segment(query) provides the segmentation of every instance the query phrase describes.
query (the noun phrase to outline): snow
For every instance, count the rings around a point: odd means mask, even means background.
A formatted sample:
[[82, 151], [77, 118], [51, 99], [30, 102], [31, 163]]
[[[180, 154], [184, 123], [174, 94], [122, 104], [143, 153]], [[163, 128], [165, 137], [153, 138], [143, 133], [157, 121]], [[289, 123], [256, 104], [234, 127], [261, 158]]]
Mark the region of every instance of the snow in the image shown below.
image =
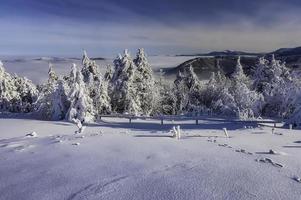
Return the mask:
[[[74, 131], [79, 130], [75, 124], [62, 121], [40, 121], [28, 119], [0, 119], [0, 199], [10, 200], [15, 199], [49, 199], [53, 200], [74, 199], [194, 199], [300, 199], [301, 193], [300, 177], [301, 173], [301, 130], [276, 128], [275, 134], [271, 134], [272, 127], [260, 126], [253, 122], [235, 122], [222, 119], [209, 119], [199, 120], [199, 125], [195, 125], [195, 120], [165, 121], [163, 126], [159, 120], [133, 120], [130, 124], [128, 119], [118, 118], [103, 118], [101, 122], [88, 124], [83, 135], [75, 135]], [[181, 139], [173, 138], [169, 130], [174, 126], [180, 126], [181, 132]], [[26, 137], [25, 135], [35, 131], [39, 137]], [[225, 137], [223, 128], [227, 129], [229, 137]], [[269, 150], [273, 150], [277, 154], [271, 154]]]

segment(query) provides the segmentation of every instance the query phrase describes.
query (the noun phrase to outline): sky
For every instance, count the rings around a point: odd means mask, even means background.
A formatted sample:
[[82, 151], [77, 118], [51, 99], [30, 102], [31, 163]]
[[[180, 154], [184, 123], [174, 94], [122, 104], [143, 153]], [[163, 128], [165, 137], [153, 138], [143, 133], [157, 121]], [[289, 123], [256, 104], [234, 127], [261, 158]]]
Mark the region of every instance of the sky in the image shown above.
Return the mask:
[[279, 48], [301, 46], [301, 0], [187, 0], [48, 0], [0, 0], [0, 55], [52, 55], [56, 56], [63, 55], [78, 56], [84, 48], [92, 56], [113, 56], [127, 48], [133, 51], [138, 48], [143, 47], [149, 55], [165, 55], [199, 53], [223, 50], [241, 50], [251, 52], [268, 52]]

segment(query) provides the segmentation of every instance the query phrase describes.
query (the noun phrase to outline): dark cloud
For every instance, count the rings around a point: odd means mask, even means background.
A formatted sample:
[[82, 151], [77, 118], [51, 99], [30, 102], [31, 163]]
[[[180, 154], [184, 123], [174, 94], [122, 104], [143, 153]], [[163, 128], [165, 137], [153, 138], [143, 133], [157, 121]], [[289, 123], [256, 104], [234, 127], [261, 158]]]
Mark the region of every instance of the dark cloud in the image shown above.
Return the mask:
[[224, 23], [229, 20], [234, 21], [241, 18], [250, 20], [260, 24], [272, 23], [278, 19], [277, 16], [288, 13], [301, 7], [301, 2], [296, 0], [206, 0], [172, 0], [153, 0], [149, 1], [133, 0], [44, 0], [8, 0], [3, 2], [0, 8], [0, 16], [11, 15], [17, 16], [51, 18], [55, 19], [60, 17], [84, 21], [88, 20], [95, 21], [101, 21], [126, 22], [130, 21], [141, 22], [145, 20], [156, 21], [173, 24], [178, 23], [191, 23], [195, 22], [202, 23]]

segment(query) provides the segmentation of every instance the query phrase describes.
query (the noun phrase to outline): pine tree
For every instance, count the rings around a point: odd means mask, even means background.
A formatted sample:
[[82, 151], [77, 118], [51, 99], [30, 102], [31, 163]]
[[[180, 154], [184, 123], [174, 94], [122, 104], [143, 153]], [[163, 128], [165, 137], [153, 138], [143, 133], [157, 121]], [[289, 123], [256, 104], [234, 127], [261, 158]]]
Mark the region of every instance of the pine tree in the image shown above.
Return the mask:
[[104, 81], [111, 82], [114, 74], [114, 71], [111, 65], [108, 64], [107, 67], [106, 71], [104, 75]]
[[58, 77], [53, 69], [53, 66], [50, 62], [49, 65], [49, 69], [48, 74], [49, 78], [48, 81], [54, 82], [58, 80]]
[[139, 99], [140, 104], [142, 113], [148, 115], [152, 112], [153, 108], [154, 98], [155, 94], [154, 85], [155, 84], [153, 76], [153, 72], [150, 65], [144, 52], [144, 49], [140, 49], [139, 48], [135, 59], [134, 60], [135, 66], [136, 64], [137, 69], [135, 73], [135, 77], [134, 84], [136, 85], [137, 95]]
[[238, 109], [236, 113], [237, 117], [241, 119], [247, 119], [257, 117], [261, 115], [261, 112], [264, 102], [263, 96], [255, 91], [250, 90], [244, 82], [239, 82], [241, 81], [234, 80], [230, 89], [230, 93], [233, 97], [236, 105]]
[[68, 102], [67, 98], [66, 87], [67, 87], [64, 81], [63, 80], [59, 80], [58, 77], [53, 69], [53, 67], [50, 63], [49, 67], [48, 78], [49, 76], [47, 83], [41, 86], [41, 92], [40, 92], [36, 107], [37, 113], [39, 117], [39, 118], [49, 120], [60, 120], [64, 119], [68, 108], [70, 103]]
[[236, 64], [234, 72], [231, 74], [230, 79], [235, 82], [242, 82], [248, 87], [250, 87], [250, 81], [249, 79], [244, 72], [243, 69], [241, 62], [241, 58], [239, 55], [237, 59], [237, 64]]
[[183, 72], [179, 71], [177, 75], [175, 82], [174, 80], [174, 85], [173, 92], [176, 97], [176, 110], [177, 114], [183, 114], [184, 110], [185, 110], [188, 103], [188, 95], [189, 90], [186, 84], [185, 79], [185, 74], [184, 76]]
[[137, 88], [135, 82], [135, 74], [136, 68], [134, 62], [133, 62], [129, 53], [126, 49], [123, 57], [119, 56], [114, 60], [115, 69], [113, 77], [111, 83], [112, 91], [111, 98], [112, 106], [112, 110], [121, 113], [125, 113], [132, 114], [136, 115], [141, 113], [141, 109], [139, 99], [136, 94], [137, 92]]
[[184, 112], [185, 111], [195, 111], [200, 104], [201, 98], [200, 96], [201, 88], [200, 82], [197, 76], [194, 72], [192, 66], [187, 67], [189, 68], [185, 68], [183, 72], [179, 71], [178, 75], [175, 81], [174, 82], [174, 92], [177, 99], [176, 107], [179, 114]]
[[93, 99], [93, 105], [95, 109], [96, 116], [99, 116], [105, 114], [110, 114], [111, 112], [110, 95], [109, 97], [108, 90], [108, 83], [107, 81], [103, 81], [101, 82], [96, 82], [95, 86], [93, 90], [95, 94], [92, 99]]
[[93, 121], [95, 117], [95, 113], [92, 99], [89, 97], [88, 92], [85, 86], [82, 73], [78, 71], [77, 70], [75, 65], [73, 65], [71, 76], [72, 74], [72, 77], [75, 72], [76, 74], [75, 81], [73, 85], [71, 87], [70, 92], [68, 96], [68, 100], [70, 101], [70, 106], [66, 116], [67, 121], [71, 121], [74, 119], [78, 119], [83, 122], [88, 122]]
[[13, 78], [10, 74], [5, 71], [4, 67], [2, 62], [0, 60], [0, 111], [14, 111], [13, 108], [12, 102], [17, 100], [20, 99], [19, 94], [17, 93]]
[[38, 96], [38, 91], [36, 86], [30, 80], [25, 77], [21, 77], [15, 76], [13, 78], [13, 82], [14, 82], [16, 89], [17, 94], [18, 92], [19, 99], [18, 99], [15, 101], [13, 101], [13, 108], [15, 112], [24, 112], [26, 113], [34, 111], [34, 104], [36, 103]]
[[99, 67], [94, 60], [91, 60], [88, 56], [86, 51], [85, 50], [83, 55], [82, 62], [83, 67], [81, 71], [81, 74], [82, 72], [84, 78], [84, 82], [90, 85], [91, 85], [95, 82], [93, 81], [100, 81], [100, 76], [101, 76], [99, 71]]
[[259, 92], [263, 94], [266, 103], [263, 109], [263, 115], [271, 117], [286, 117], [291, 113], [286, 111], [293, 110], [293, 99], [291, 94], [294, 87], [291, 76], [288, 70], [285, 65], [285, 63], [281, 63], [280, 61], [275, 59], [273, 54], [270, 62], [263, 58], [260, 58], [253, 78], [253, 87]]
[[[235, 116], [238, 110], [238, 109], [233, 96], [232, 95], [229, 91], [229, 89], [231, 85], [231, 81], [226, 78], [225, 75], [219, 71], [216, 73], [213, 72], [205, 88], [202, 92], [201, 94], [202, 104], [207, 108], [207, 112], [213, 112], [213, 113], [225, 116]], [[203, 110], [206, 111], [206, 109]]]

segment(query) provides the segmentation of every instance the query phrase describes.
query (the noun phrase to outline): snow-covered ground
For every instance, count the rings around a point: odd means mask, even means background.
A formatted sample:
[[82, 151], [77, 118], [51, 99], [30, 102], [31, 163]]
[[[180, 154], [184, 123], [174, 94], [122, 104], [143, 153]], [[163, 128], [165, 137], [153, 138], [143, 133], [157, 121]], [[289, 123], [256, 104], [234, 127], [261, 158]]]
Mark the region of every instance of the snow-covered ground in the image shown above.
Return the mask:
[[[74, 63], [81, 67], [81, 58], [73, 58], [51, 57], [43, 57], [35, 56], [37, 57], [21, 56], [0, 56], [0, 59], [4, 64], [7, 71], [12, 74], [16, 73], [20, 76], [24, 76], [31, 80], [36, 84], [45, 82], [48, 78], [48, 69], [49, 71], [48, 63], [51, 62], [55, 71], [61, 75], [69, 75], [71, 69], [72, 63]], [[148, 58], [154, 72], [156, 72], [160, 69], [175, 67], [184, 62], [195, 57], [191, 56], [169, 56], [159, 55], [157, 56], [149, 56]], [[96, 63], [100, 66], [100, 70], [103, 74], [106, 70], [106, 65], [111, 64], [113, 67], [113, 58], [107, 58], [104, 60], [96, 60]]]
[[[58, 121], [54, 122], [25, 119], [0, 119], [0, 200], [33, 199], [45, 200], [98, 199], [193, 199], [272, 199], [300, 199], [301, 193], [301, 186], [296, 177], [301, 177], [301, 131], [277, 128], [272, 135], [272, 127], [259, 127], [254, 123], [237, 123], [221, 120], [215, 120], [211, 119], [199, 121], [199, 125], [194, 125], [195, 121], [182, 121], [168, 122], [163, 125], [158, 121], [133, 120], [131, 124], [125, 119], [104, 118], [102, 122], [91, 124], [86, 128], [83, 134], [73, 135], [78, 128], [72, 123]], [[183, 137], [179, 140], [171, 137], [169, 131], [173, 124], [181, 126]], [[223, 129], [227, 128], [230, 137], [226, 138]], [[38, 137], [28, 136], [24, 136], [34, 131]]]

